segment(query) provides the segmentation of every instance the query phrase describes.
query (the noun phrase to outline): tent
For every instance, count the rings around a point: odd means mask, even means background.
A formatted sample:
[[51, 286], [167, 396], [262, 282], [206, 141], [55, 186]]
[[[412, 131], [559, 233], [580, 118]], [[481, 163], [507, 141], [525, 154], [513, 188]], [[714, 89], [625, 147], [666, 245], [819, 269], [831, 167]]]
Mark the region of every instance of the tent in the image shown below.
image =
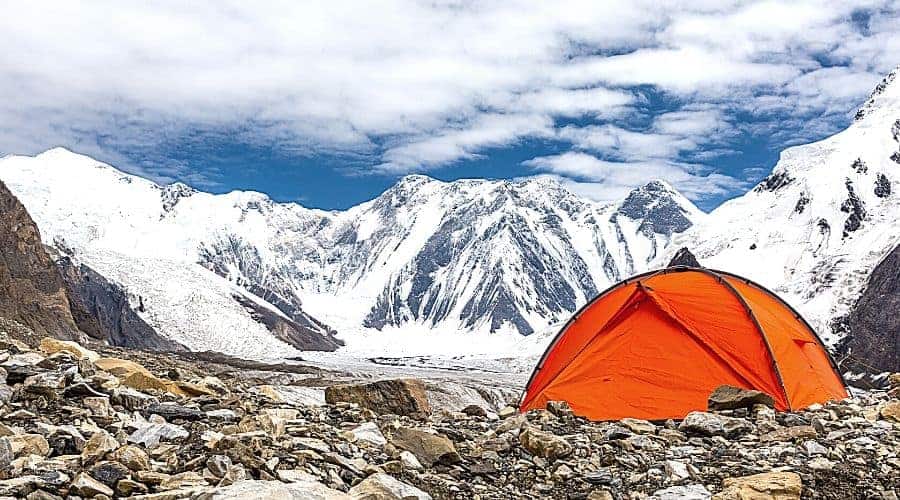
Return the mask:
[[520, 411], [545, 407], [548, 401], [566, 400], [576, 414], [595, 420], [611, 420], [630, 417], [654, 420], [684, 417], [688, 412], [706, 409], [708, 395], [721, 384], [762, 391], [774, 397], [777, 410], [798, 410], [810, 405], [848, 397], [843, 378], [815, 332], [801, 316], [778, 296], [750, 280], [725, 272], [693, 267], [676, 266], [635, 276], [609, 288], [582, 308], [559, 332], [538, 363], [525, 389]]

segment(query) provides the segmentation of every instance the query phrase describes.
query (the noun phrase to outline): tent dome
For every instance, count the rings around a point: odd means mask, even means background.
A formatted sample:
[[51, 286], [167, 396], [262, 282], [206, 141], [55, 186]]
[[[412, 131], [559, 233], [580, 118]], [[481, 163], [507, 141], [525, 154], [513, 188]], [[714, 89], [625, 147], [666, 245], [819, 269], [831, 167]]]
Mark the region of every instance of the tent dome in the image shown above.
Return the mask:
[[520, 411], [545, 407], [548, 401], [566, 400], [576, 414], [595, 420], [611, 420], [630, 417], [654, 420], [684, 417], [688, 412], [706, 409], [708, 395], [721, 384], [764, 391], [773, 397], [778, 410], [797, 410], [816, 403], [847, 398], [845, 383], [818, 336], [800, 315], [776, 295], [749, 280], [721, 271], [679, 266], [635, 276], [608, 289], [586, 305], [560, 331], [538, 363], [525, 389]]

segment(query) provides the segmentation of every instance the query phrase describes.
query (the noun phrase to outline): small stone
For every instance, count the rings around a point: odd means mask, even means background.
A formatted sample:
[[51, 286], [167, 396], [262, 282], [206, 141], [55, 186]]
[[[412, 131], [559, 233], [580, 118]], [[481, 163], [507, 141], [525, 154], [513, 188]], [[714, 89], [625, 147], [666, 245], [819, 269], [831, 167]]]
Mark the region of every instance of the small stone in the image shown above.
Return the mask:
[[104, 461], [98, 463], [91, 467], [90, 472], [91, 477], [113, 488], [119, 480], [130, 477], [130, 470], [123, 464], [113, 461]]
[[709, 500], [712, 496], [705, 486], [698, 484], [684, 485], [674, 486], [664, 489], [655, 491], [652, 496], [653, 500]]
[[371, 422], [366, 422], [351, 430], [350, 432], [358, 443], [363, 443], [377, 447], [382, 447], [388, 442], [376, 424]]
[[891, 401], [881, 408], [880, 414], [883, 419], [895, 422], [900, 423], [900, 401]]
[[666, 476], [668, 481], [674, 483], [679, 483], [688, 480], [692, 476], [687, 464], [676, 460], [666, 460], [664, 465]]
[[546, 409], [552, 414], [558, 417], [558, 418], [562, 418], [574, 416], [574, 412], [566, 401], [548, 401], [546, 405]]
[[73, 480], [69, 488], [69, 491], [83, 497], [92, 498], [98, 495], [105, 495], [110, 498], [115, 494], [111, 488], [89, 476], [88, 473], [80, 472]]
[[161, 404], [151, 404], [144, 408], [142, 412], [145, 416], [149, 416], [153, 414], [159, 415], [167, 420], [199, 420], [204, 417], [204, 413], [197, 409], [183, 406], [172, 403], [163, 403]]
[[533, 427], [527, 427], [520, 433], [519, 438], [520, 442], [525, 449], [533, 455], [544, 458], [553, 459], [563, 458], [571, 454], [572, 450], [572, 446], [569, 442], [562, 438], [546, 432], [537, 429]]
[[141, 471], [150, 469], [150, 460], [146, 452], [137, 446], [125, 445], [114, 451], [110, 456], [111, 459], [120, 462], [133, 471]]
[[760, 436], [760, 442], [779, 442], [790, 441], [796, 439], [803, 439], [816, 438], [818, 434], [814, 427], [806, 425], [797, 426], [784, 427]]
[[518, 409], [512, 406], [507, 406], [499, 410], [498, 415], [500, 419], [506, 419], [510, 417], [514, 416], [518, 413]]
[[462, 409], [462, 413], [463, 413], [469, 416], [476, 417], [483, 417], [481, 418], [487, 417], [488, 412], [484, 408], [480, 406], [475, 404], [471, 404]]
[[823, 446], [816, 441], [808, 440], [803, 443], [803, 448], [806, 453], [811, 456], [816, 455], [826, 455], [829, 451]]
[[142, 425], [130, 435], [128, 437], [129, 442], [137, 444], [141, 444], [148, 448], [152, 448], [164, 440], [167, 441], [189, 437], [188, 431], [179, 425], [164, 423], [148, 423]]
[[172, 490], [205, 486], [208, 484], [205, 479], [198, 472], [188, 471], [177, 474], [171, 476], [160, 483], [159, 488], [163, 490]]
[[208, 458], [206, 462], [207, 468], [215, 477], [220, 478], [224, 477], [232, 466], [232, 461], [227, 456], [221, 455], [213, 455]]
[[123, 497], [128, 497], [140, 494], [148, 493], [148, 488], [143, 484], [130, 479], [121, 479], [116, 486], [116, 492]]
[[0, 439], [7, 442], [11, 453], [13, 457], [20, 457], [30, 455], [48, 456], [50, 453], [50, 447], [48, 441], [42, 436], [38, 434], [18, 434], [4, 437]]
[[810, 460], [807, 465], [810, 469], [820, 471], [826, 471], [830, 470], [834, 468], [834, 463], [824, 457], [817, 457]]
[[687, 415], [678, 427], [678, 430], [691, 434], [698, 434], [708, 436], [719, 436], [725, 434], [725, 422], [717, 415], [700, 411], [693, 411], [687, 414]]
[[553, 474], [553, 478], [559, 481], [566, 481], [572, 478], [575, 474], [571, 467], [565, 464], [562, 464], [554, 470]]
[[623, 418], [618, 422], [622, 425], [628, 428], [632, 432], [639, 434], [654, 434], [656, 431], [656, 426], [652, 423], [646, 420], [631, 418]]
[[304, 481], [285, 483], [278, 481], [252, 480], [241, 480], [227, 486], [219, 487], [198, 496], [196, 500], [246, 500], [250, 499], [267, 500], [309, 500], [313, 499], [320, 500], [350, 500], [352, 497], [340, 491], [330, 488], [318, 481], [311, 479]]
[[90, 410], [92, 415], [97, 416], [109, 416], [113, 414], [113, 410], [110, 404], [110, 401], [108, 397], [84, 397], [82, 402], [86, 408]]
[[66, 379], [64, 374], [57, 372], [43, 372], [27, 377], [23, 382], [23, 387], [25, 391], [35, 394], [49, 396], [55, 395], [57, 391], [66, 388]]
[[97, 430], [85, 444], [81, 456], [83, 464], [91, 464], [105, 457], [107, 453], [113, 452], [119, 447], [119, 443], [108, 433], [102, 430]]
[[400, 462], [404, 468], [415, 470], [422, 470], [423, 466], [413, 453], [404, 450], [399, 454]]
[[129, 411], [139, 411], [150, 405], [157, 404], [159, 400], [155, 397], [131, 388], [123, 387], [113, 391], [112, 402], [119, 404]]

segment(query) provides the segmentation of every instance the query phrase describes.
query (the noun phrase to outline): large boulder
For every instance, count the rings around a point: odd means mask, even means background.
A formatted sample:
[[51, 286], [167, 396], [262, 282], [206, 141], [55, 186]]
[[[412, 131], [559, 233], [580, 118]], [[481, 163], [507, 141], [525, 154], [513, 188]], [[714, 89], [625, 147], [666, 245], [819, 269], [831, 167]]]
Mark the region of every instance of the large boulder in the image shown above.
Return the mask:
[[325, 391], [325, 398], [327, 403], [347, 402], [354, 403], [380, 414], [394, 414], [407, 416], [422, 417], [428, 415], [431, 411], [423, 382], [416, 379], [391, 379], [362, 384], [344, 384], [327, 387]]
[[454, 445], [447, 437], [422, 430], [408, 427], [400, 427], [389, 434], [389, 441], [396, 447], [413, 453], [420, 462], [428, 466], [438, 463], [449, 465], [459, 463], [461, 458]]
[[790, 472], [771, 472], [736, 478], [726, 478], [723, 483], [723, 491], [713, 496], [713, 500], [799, 500], [802, 489], [802, 483], [801, 478], [798, 474]]
[[708, 407], [709, 411], [730, 410], [741, 408], [751, 408], [757, 404], [774, 407], [774, 399], [769, 395], [763, 392], [756, 390], [750, 390], [728, 385], [721, 385], [714, 390], [710, 395], [708, 399]]

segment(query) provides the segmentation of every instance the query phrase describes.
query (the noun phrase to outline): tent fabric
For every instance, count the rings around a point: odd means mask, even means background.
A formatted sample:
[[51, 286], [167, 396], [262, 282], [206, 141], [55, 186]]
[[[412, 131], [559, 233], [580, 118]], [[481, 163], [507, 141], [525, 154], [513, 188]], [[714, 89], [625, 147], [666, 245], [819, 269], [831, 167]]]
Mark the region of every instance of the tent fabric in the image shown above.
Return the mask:
[[848, 397], [844, 381], [814, 330], [787, 303], [759, 285], [733, 274], [700, 268], [674, 267], [633, 277], [600, 294], [573, 317], [552, 342], [535, 369], [523, 395], [520, 411], [545, 407], [548, 401], [566, 400], [576, 414], [595, 420], [612, 420], [630, 417], [654, 420], [684, 417], [688, 412], [706, 409], [708, 396], [718, 385], [729, 385], [766, 392], [775, 399], [776, 410], [802, 409], [809, 405]]

